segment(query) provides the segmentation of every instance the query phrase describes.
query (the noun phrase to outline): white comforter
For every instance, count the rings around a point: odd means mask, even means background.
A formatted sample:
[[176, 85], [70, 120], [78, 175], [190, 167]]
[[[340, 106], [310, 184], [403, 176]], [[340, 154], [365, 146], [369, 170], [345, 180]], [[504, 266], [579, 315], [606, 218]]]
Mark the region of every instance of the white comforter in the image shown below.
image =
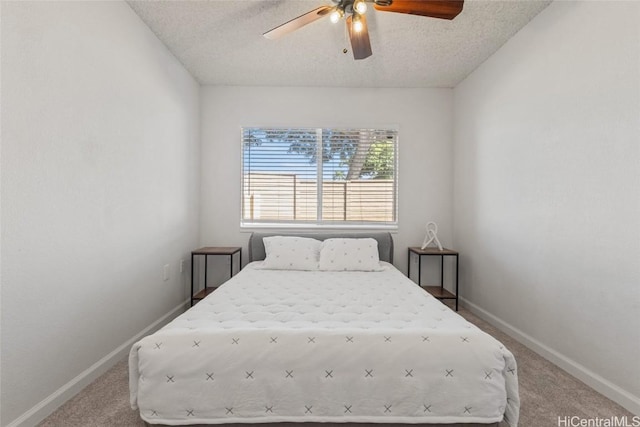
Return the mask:
[[212, 294], [156, 333], [142, 339], [132, 347], [129, 359], [131, 404], [146, 422], [175, 425], [206, 423], [313, 422], [461, 423], [491, 423], [506, 419], [511, 426], [517, 426], [519, 405], [516, 364], [512, 354], [498, 341], [468, 322], [422, 290], [388, 263], [383, 272], [322, 272], [259, 270], [259, 263], [252, 263]]

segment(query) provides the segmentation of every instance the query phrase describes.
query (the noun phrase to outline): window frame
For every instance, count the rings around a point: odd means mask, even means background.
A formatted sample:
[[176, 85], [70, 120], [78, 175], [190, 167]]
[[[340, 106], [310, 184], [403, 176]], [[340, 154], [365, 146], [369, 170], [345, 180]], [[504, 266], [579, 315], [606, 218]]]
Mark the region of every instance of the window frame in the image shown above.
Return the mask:
[[[242, 126], [240, 130], [240, 194], [240, 229], [245, 231], [271, 229], [330, 230], [380, 230], [397, 231], [399, 220], [399, 131], [397, 126], [369, 127], [314, 127], [262, 126]], [[315, 219], [310, 221], [298, 220], [245, 220], [244, 216], [245, 210], [245, 140], [244, 135], [246, 129], [259, 129], [267, 131], [283, 130], [308, 131], [315, 131], [320, 138], [315, 140], [322, 150], [323, 144], [323, 136], [325, 131], [355, 131], [360, 130], [365, 131], [388, 132], [393, 134], [394, 153], [393, 166], [394, 170], [392, 187], [393, 211], [393, 220], [384, 222], [366, 221], [347, 221]], [[317, 179], [316, 185], [317, 191], [318, 216], [322, 214], [322, 205], [324, 200], [321, 195], [323, 187], [323, 164], [322, 155], [317, 155], [316, 175]]]

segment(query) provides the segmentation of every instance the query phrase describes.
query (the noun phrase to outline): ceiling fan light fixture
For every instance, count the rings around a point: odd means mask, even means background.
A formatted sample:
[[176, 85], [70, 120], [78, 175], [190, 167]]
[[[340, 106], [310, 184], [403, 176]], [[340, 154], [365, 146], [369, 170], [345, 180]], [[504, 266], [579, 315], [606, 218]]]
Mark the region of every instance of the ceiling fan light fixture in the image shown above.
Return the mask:
[[363, 30], [363, 24], [361, 18], [359, 14], [354, 12], [353, 14], [352, 23], [352, 31], [359, 33]]
[[359, 14], [365, 14], [367, 10], [367, 6], [364, 0], [356, 0], [353, 5], [353, 10]]
[[341, 8], [337, 7], [331, 12], [330, 17], [331, 22], [335, 24], [336, 23], [344, 16], [344, 12]]

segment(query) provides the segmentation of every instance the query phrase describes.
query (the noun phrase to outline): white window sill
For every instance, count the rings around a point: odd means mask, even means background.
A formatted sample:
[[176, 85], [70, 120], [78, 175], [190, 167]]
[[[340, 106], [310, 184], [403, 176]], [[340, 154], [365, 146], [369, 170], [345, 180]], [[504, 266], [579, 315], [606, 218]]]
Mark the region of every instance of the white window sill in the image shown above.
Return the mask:
[[376, 231], [387, 231], [394, 233], [398, 231], [398, 225], [379, 225], [369, 224], [355, 225], [351, 224], [347, 225], [311, 224], [293, 224], [271, 223], [255, 223], [251, 224], [240, 224], [240, 232], [269, 231], [289, 231], [293, 230], [300, 231]]

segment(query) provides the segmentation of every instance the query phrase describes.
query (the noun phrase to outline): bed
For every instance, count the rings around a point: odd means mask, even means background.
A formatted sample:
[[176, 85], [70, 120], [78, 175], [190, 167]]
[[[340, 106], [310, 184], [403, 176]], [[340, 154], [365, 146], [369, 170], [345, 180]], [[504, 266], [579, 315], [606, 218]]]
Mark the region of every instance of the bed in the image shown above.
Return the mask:
[[[129, 355], [130, 404], [147, 423], [168, 425], [305, 422], [339, 423], [494, 424], [504, 420], [507, 425], [517, 426], [519, 407], [516, 361], [504, 346], [429, 295], [393, 267], [393, 241], [389, 233], [296, 235], [296, 239], [322, 240], [320, 263], [326, 270], [286, 269], [292, 259], [304, 263], [305, 249], [283, 246], [292, 253], [278, 261], [281, 268], [273, 268], [274, 255], [265, 260], [265, 242], [273, 246], [278, 236], [254, 233], [249, 239], [249, 265], [213, 293], [155, 333], [134, 344]], [[359, 261], [367, 264], [371, 246], [376, 253], [373, 271], [346, 268], [357, 260], [348, 250], [359, 253]], [[323, 256], [333, 247], [332, 257]]]

